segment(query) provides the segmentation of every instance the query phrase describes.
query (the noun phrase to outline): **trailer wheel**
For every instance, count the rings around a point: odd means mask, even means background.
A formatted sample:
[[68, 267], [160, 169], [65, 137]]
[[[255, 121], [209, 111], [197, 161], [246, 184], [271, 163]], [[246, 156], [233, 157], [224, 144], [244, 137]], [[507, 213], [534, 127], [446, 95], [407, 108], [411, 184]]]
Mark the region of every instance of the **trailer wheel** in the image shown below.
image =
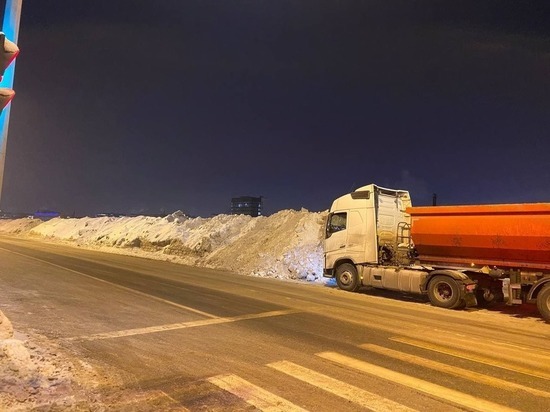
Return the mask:
[[358, 290], [360, 286], [357, 270], [353, 264], [345, 263], [338, 266], [336, 270], [336, 281], [339, 288], [343, 290], [353, 292]]
[[428, 288], [428, 296], [430, 301], [433, 306], [452, 309], [460, 307], [462, 303], [458, 284], [450, 277], [440, 275], [434, 277], [430, 282]]
[[541, 291], [538, 293], [537, 300], [537, 307], [540, 313], [547, 323], [550, 323], [550, 284], [543, 287]]

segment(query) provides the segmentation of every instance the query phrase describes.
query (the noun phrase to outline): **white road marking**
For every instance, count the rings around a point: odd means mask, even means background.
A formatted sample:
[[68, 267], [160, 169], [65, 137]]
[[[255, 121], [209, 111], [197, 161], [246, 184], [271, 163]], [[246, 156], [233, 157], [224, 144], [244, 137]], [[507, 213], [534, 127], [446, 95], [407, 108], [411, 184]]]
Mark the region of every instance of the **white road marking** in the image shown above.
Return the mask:
[[[517, 359], [521, 359], [523, 364], [529, 360], [532, 366], [538, 366], [546, 364], [550, 366], [550, 350], [539, 347], [531, 346], [525, 346], [492, 339], [475, 339], [475, 344], [473, 344], [473, 340], [471, 336], [459, 334], [450, 334], [446, 331], [439, 329], [434, 329], [435, 336], [440, 336], [445, 335], [445, 343], [456, 347], [467, 348], [470, 352], [473, 348], [479, 353], [490, 355], [498, 354], [499, 359], [506, 357], [512, 361]], [[426, 340], [437, 344], [442, 341], [438, 338], [433, 338], [429, 339], [423, 336], [421, 340]], [[530, 353], [527, 360], [524, 353]]]
[[[112, 410], [122, 411], [145, 410], [144, 407], [148, 405], [150, 410], [168, 410], [171, 412], [190, 412], [190, 410], [180, 405], [180, 402], [179, 402], [165, 392], [159, 389], [152, 389], [154, 390], [136, 391], [122, 394], [121, 398], [115, 402], [110, 404], [109, 407]], [[165, 399], [169, 401], [169, 405], [165, 400]], [[157, 409], [150, 409], [154, 407]]]
[[38, 258], [0, 247], [0, 249], [21, 256], [67, 271], [93, 280], [113, 286], [121, 290], [127, 291], [142, 296], [188, 311], [213, 319], [219, 318], [218, 316], [183, 305], [152, 295], [105, 280], [87, 274], [79, 271], [75, 270]]
[[233, 394], [262, 411], [275, 412], [305, 412], [306, 410], [290, 402], [285, 399], [263, 389], [235, 375], [228, 374], [226, 375], [219, 375], [208, 379], [208, 381], [224, 390]]
[[376, 345], [372, 344], [362, 344], [361, 348], [396, 359], [459, 377], [475, 382], [495, 387], [503, 390], [514, 391], [522, 390], [536, 396], [550, 398], [550, 392], [547, 392], [483, 374], [476, 372], [427, 359]]
[[[179, 412], [190, 412], [190, 410], [182, 406], [174, 407], [176, 406], [171, 406], [170, 409], [170, 411]], [[171, 396], [165, 392], [161, 390], [158, 391], [162, 394], [161, 395], [167, 398], [175, 404], [178, 404], [179, 402]]]
[[[459, 349], [455, 349], [415, 339], [402, 337], [392, 337], [391, 340], [407, 344], [413, 346], [437, 352], [464, 359], [511, 371], [543, 379], [550, 380], [550, 374], [545, 372], [536, 370], [531, 366], [525, 367], [518, 365], [513, 365], [510, 360], [501, 361], [496, 359], [489, 359], [485, 356], [480, 355]], [[541, 367], [545, 367], [544, 363], [539, 365]], [[524, 359], [522, 358], [517, 359], [521, 361]]]
[[89, 341], [116, 338], [136, 335], [140, 335], [152, 333], [196, 327], [214, 325], [234, 322], [252, 319], [257, 319], [298, 313], [301, 311], [295, 310], [280, 310], [254, 314], [249, 314], [236, 316], [232, 317], [200, 320], [194, 321], [170, 324], [116, 331], [69, 338], [64, 339], [68, 341]]
[[317, 356], [331, 361], [360, 371], [410, 388], [416, 391], [426, 393], [432, 397], [441, 399], [452, 403], [460, 407], [464, 407], [473, 411], [486, 412], [492, 412], [496, 411], [503, 412], [511, 412], [516, 410], [476, 397], [407, 375], [397, 372], [372, 364], [333, 352], [317, 353]]
[[302, 381], [322, 389], [340, 397], [348, 401], [369, 409], [374, 412], [410, 412], [417, 411], [399, 403], [343, 382], [328, 376], [324, 375], [288, 361], [281, 361], [268, 364], [268, 366]]

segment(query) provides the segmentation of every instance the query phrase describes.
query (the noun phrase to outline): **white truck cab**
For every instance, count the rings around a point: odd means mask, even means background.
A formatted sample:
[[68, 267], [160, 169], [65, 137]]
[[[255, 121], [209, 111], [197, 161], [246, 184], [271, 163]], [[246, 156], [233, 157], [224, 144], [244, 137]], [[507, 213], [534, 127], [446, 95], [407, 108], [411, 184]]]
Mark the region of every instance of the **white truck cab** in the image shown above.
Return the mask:
[[405, 210], [413, 205], [408, 191], [383, 188], [372, 183], [336, 199], [330, 209], [326, 224], [324, 277], [335, 278], [339, 288], [348, 291], [356, 291], [362, 286], [419, 294], [428, 294], [432, 303], [437, 306], [451, 308], [475, 305], [475, 282], [462, 272], [445, 268], [437, 268], [427, 267], [416, 264], [416, 253], [410, 237], [411, 217]]
[[405, 211], [407, 207], [412, 206], [409, 191], [383, 188], [374, 184], [370, 184], [334, 200], [327, 220], [325, 242], [325, 269], [330, 272], [343, 259], [349, 260], [356, 264], [387, 264], [391, 257], [396, 255], [399, 246], [408, 246], [409, 237], [410, 217]]

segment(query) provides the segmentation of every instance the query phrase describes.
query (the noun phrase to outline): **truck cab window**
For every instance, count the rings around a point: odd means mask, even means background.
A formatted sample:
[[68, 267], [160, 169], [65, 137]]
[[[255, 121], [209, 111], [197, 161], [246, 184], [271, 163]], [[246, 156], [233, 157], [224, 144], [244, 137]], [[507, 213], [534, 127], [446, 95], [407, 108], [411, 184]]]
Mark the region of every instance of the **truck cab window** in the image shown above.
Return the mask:
[[335, 213], [329, 216], [329, 218], [326, 230], [326, 237], [328, 238], [333, 233], [341, 231], [346, 229], [347, 213], [343, 212], [344, 213]]

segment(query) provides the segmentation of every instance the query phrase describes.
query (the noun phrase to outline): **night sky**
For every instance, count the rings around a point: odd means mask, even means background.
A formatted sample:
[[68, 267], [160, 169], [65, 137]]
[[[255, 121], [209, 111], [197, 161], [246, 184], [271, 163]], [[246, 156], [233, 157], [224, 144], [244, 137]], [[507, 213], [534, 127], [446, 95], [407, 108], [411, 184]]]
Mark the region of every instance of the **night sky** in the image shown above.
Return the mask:
[[438, 194], [438, 204], [505, 203], [550, 201], [550, 1], [372, 0], [353, 1], [251, 0], [24, 0], [18, 46], [22, 49], [17, 61], [7, 152], [2, 209], [14, 212], [31, 212], [43, 207], [78, 217], [102, 212], [165, 213], [180, 209], [189, 214], [205, 216], [229, 211], [231, 196], [263, 196], [267, 214], [290, 208], [318, 211], [327, 209], [334, 198], [369, 183], [410, 190], [414, 205], [431, 204], [433, 192]]

